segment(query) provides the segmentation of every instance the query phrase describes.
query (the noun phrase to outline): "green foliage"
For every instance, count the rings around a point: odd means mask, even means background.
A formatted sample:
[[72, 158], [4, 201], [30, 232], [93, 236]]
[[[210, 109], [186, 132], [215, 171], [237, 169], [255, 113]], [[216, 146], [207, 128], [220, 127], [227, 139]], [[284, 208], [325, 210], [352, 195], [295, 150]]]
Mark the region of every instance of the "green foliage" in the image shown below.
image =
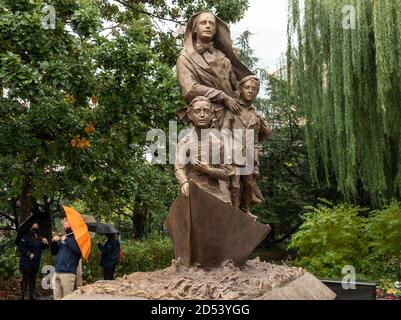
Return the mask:
[[72, 25], [76, 33], [81, 37], [88, 37], [94, 34], [100, 30], [102, 26], [101, 19], [101, 15], [100, 8], [96, 0], [91, 0], [89, 1], [80, 1], [80, 6], [78, 10], [76, 10], [71, 18]]
[[401, 269], [400, 260], [393, 258], [389, 258], [378, 253], [374, 251], [370, 251], [369, 255], [361, 261], [361, 266], [359, 272], [363, 274], [363, 276], [370, 280], [381, 280], [385, 281], [387, 280], [392, 281], [401, 280]]
[[370, 213], [366, 226], [366, 232], [369, 237], [369, 246], [371, 254], [370, 255], [365, 263], [367, 272], [373, 275], [377, 275], [383, 278], [388, 278], [394, 280], [401, 280], [401, 250], [400, 246], [401, 236], [400, 232], [401, 228], [401, 203], [394, 201], [381, 210], [377, 210]]
[[304, 267], [309, 271], [323, 277], [336, 278], [341, 278], [341, 269], [346, 265], [351, 265], [355, 267], [360, 280], [364, 279], [379, 280], [401, 280], [401, 253], [400, 249], [401, 203], [394, 201], [381, 210], [372, 211], [368, 213], [363, 209], [346, 204], [341, 204], [334, 206], [326, 201], [315, 208], [310, 207], [303, 217], [303, 223], [300, 229], [292, 238], [288, 249], [295, 250], [296, 254], [295, 264]]
[[[312, 180], [316, 183], [323, 182], [335, 185], [347, 201], [359, 200], [379, 207], [387, 200], [400, 196], [401, 143], [400, 91], [401, 80], [400, 71], [400, 30], [401, 2], [397, 0], [372, 1], [360, 0], [345, 1], [341, 0], [330, 1], [320, 0], [290, 0], [289, 43], [287, 57], [288, 70], [291, 87], [290, 94], [296, 106], [306, 119], [306, 140]], [[347, 18], [341, 11], [347, 5], [352, 5], [356, 10], [356, 29], [344, 29], [341, 22]], [[325, 169], [324, 172], [318, 172], [322, 162]]]
[[309, 207], [302, 217], [303, 223], [298, 232], [292, 238], [288, 249], [296, 249], [298, 258], [295, 260], [295, 264], [304, 267], [309, 271], [319, 276], [338, 278], [341, 277], [342, 268], [347, 265], [353, 265], [357, 270], [361, 270], [361, 264], [368, 252], [368, 239], [364, 228], [365, 219], [362, 215], [366, 210], [358, 207], [354, 207], [348, 204], [333, 205], [326, 201], [316, 207]]
[[250, 39], [252, 35], [253, 34], [248, 31], [244, 31], [238, 38], [235, 43], [235, 47], [237, 55], [241, 62], [251, 70], [255, 70], [255, 68], [257, 68], [259, 60], [258, 58], [254, 56], [254, 52], [251, 48], [249, 44]]
[[119, 275], [129, 274], [134, 272], [145, 271], [153, 271], [162, 269], [170, 266], [173, 258], [173, 249], [171, 241], [167, 238], [161, 239], [150, 238], [143, 241], [130, 241], [123, 244], [122, 246], [125, 252], [125, 257], [118, 270]]
[[173, 0], [172, 3], [173, 5], [172, 12], [181, 12], [182, 16], [187, 18], [193, 14], [198, 12], [207, 10], [214, 11], [220, 18], [229, 23], [238, 22], [244, 15], [249, 6], [249, 0]]
[[369, 217], [369, 222], [367, 226], [367, 232], [373, 241], [370, 244], [371, 248], [376, 254], [385, 256], [389, 259], [394, 257], [401, 261], [401, 219], [401, 203], [397, 202], [393, 202], [382, 210], [373, 211]]
[[[122, 215], [142, 229], [145, 221], [150, 230], [154, 227], [160, 232], [167, 209], [177, 192], [171, 168], [167, 166], [150, 166], [144, 156], [149, 144], [145, 133], [154, 128], [167, 130], [169, 121], [175, 119], [174, 111], [184, 105], [173, 67], [181, 48], [172, 31], [160, 30], [156, 20], [170, 19], [180, 23], [195, 11], [207, 9], [216, 12], [227, 22], [239, 21], [248, 6], [248, 0], [212, 1], [118, 1], [120, 5], [104, 0], [28, 1], [0, 0], [0, 225], [14, 228], [32, 211], [53, 217], [61, 213], [60, 204], [82, 200], [89, 213], [102, 217]], [[44, 29], [41, 22], [45, 15], [42, 10], [46, 4], [54, 5], [56, 12], [56, 29]]]
[[[136, 272], [145, 272], [154, 271], [166, 268], [170, 265], [173, 258], [173, 249], [171, 241], [168, 238], [162, 239], [154, 237], [149, 238], [142, 241], [131, 240], [131, 241], [122, 242], [121, 246], [125, 253], [125, 258], [119, 265], [116, 270], [116, 276], [121, 276], [130, 274]], [[103, 278], [102, 267], [98, 264], [100, 263], [101, 253], [97, 247], [93, 247], [88, 263], [83, 263], [83, 280], [90, 282], [96, 281]]]
[[0, 256], [0, 278], [13, 278], [18, 276], [19, 272], [18, 265], [19, 267], [19, 258], [15, 249], [16, 248], [9, 247], [11, 248], [4, 249]]

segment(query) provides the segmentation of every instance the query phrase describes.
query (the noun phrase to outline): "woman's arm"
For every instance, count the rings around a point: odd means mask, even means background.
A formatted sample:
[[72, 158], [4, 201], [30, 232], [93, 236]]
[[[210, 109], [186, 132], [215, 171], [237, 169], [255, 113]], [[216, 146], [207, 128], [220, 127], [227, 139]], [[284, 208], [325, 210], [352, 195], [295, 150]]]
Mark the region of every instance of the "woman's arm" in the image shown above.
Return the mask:
[[[102, 246], [99, 244], [98, 245], [99, 249], [101, 250], [102, 254], [106, 255], [111, 252], [113, 248], [111, 244], [109, 243], [111, 242], [106, 242], [105, 245]], [[101, 249], [100, 247], [101, 246]]]
[[19, 245], [19, 249], [21, 256], [25, 256], [30, 257], [31, 252], [30, 251], [30, 246], [27, 239], [24, 236], [20, 241]]

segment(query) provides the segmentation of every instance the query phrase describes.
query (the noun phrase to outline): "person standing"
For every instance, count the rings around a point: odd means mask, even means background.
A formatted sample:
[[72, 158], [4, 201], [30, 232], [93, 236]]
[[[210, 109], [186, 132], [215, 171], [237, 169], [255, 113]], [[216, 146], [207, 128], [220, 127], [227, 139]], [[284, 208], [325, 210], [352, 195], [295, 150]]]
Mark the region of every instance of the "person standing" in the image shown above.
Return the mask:
[[51, 245], [51, 253], [56, 256], [55, 267], [53, 297], [54, 295], [54, 300], [59, 300], [73, 292], [75, 287], [76, 275], [78, 264], [81, 257], [81, 252], [76, 240], [70, 224], [67, 219], [63, 219], [63, 228], [66, 234], [65, 236], [61, 237], [54, 234]]
[[97, 242], [98, 247], [101, 252], [101, 259], [100, 264], [103, 268], [103, 272], [104, 280], [113, 280], [114, 273], [117, 266], [119, 262], [120, 250], [120, 243], [117, 239], [116, 234], [106, 234], [107, 238], [108, 238], [107, 242], [103, 245], [101, 243]]
[[23, 236], [20, 241], [18, 247], [20, 254], [19, 267], [22, 274], [21, 289], [21, 296], [22, 300], [25, 300], [26, 294], [29, 286], [29, 296], [30, 300], [36, 300], [35, 292], [36, 286], [36, 276], [39, 270], [42, 255], [42, 251], [47, 248], [49, 243], [46, 238], [41, 238], [40, 234], [39, 223], [34, 222], [31, 227], [28, 233]]

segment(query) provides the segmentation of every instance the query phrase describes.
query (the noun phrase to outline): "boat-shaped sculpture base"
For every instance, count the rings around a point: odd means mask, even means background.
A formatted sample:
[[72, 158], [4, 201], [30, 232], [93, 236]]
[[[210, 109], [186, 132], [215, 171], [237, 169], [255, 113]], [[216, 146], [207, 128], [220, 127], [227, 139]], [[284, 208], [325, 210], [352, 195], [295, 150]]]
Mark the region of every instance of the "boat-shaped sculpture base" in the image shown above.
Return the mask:
[[196, 184], [190, 183], [189, 197], [181, 196], [172, 204], [166, 223], [167, 229], [173, 243], [175, 259], [180, 258], [183, 264], [187, 266], [199, 265], [205, 268], [210, 268], [218, 266], [225, 261], [230, 260], [237, 266], [243, 265], [253, 251], [270, 232], [271, 227], [254, 221], [251, 217], [232, 205], [226, 203], [199, 188]]

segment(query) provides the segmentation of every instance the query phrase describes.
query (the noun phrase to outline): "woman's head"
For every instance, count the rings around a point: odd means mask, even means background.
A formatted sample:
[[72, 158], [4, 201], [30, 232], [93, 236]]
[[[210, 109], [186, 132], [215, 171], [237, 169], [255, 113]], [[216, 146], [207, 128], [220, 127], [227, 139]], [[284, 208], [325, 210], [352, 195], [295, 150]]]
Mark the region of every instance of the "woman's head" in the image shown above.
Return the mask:
[[116, 234], [106, 234], [106, 235], [109, 241], [110, 240], [116, 240]]
[[33, 222], [31, 226], [31, 230], [34, 230], [39, 229], [39, 225], [38, 222]]
[[200, 40], [204, 42], [208, 42], [212, 41], [217, 31], [217, 27], [216, 18], [214, 14], [210, 12], [202, 12], [194, 19], [192, 28], [193, 30], [193, 34]]
[[33, 222], [31, 226], [30, 231], [34, 233], [35, 234], [39, 234], [40, 228], [38, 223], [37, 222]]

